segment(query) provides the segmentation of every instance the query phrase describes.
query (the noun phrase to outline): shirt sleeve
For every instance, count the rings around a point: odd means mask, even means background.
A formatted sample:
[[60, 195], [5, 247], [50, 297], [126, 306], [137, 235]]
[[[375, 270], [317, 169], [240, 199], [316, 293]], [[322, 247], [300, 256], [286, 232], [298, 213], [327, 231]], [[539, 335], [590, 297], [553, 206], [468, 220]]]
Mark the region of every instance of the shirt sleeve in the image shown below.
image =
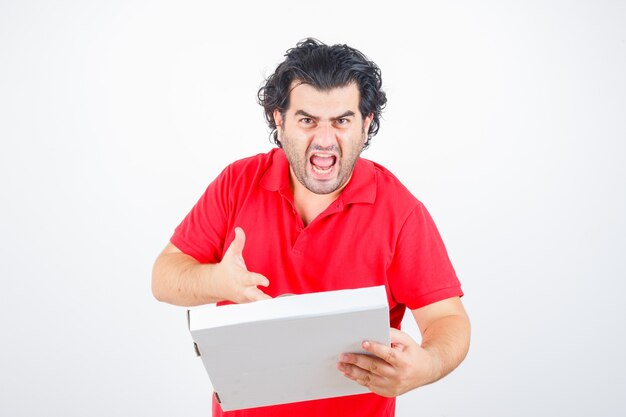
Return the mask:
[[443, 242], [431, 216], [423, 205], [419, 202], [407, 218], [399, 234], [393, 258], [388, 269], [388, 280], [393, 298], [398, 302], [406, 305], [409, 309], [413, 310], [447, 298], [463, 295], [460, 284], [450, 260]]
[[175, 230], [170, 242], [184, 253], [191, 256], [201, 263], [215, 263], [220, 261], [223, 255], [223, 248], [226, 235], [229, 206], [229, 191], [230, 167], [228, 167], [212, 182], [189, 213]]

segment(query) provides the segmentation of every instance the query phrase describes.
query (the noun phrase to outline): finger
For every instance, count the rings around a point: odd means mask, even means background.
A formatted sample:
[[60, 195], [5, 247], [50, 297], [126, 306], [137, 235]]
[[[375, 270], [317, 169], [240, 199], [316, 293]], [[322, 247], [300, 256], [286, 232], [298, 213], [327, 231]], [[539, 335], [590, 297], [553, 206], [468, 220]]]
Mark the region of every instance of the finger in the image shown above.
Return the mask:
[[392, 344], [401, 344], [407, 346], [413, 343], [414, 343], [414, 341], [412, 337], [406, 333], [397, 329], [393, 328], [390, 328], [390, 339]]
[[263, 292], [259, 290], [255, 298], [255, 301], [266, 300], [271, 299], [272, 297]]
[[373, 374], [386, 377], [390, 377], [395, 375], [395, 371], [391, 365], [378, 358], [363, 354], [343, 354], [340, 358], [340, 362], [356, 367]]
[[257, 301], [269, 299], [273, 298], [271, 297], [255, 287], [251, 287], [253, 288], [249, 288], [246, 292], [247, 296], [249, 302], [255, 301]]
[[385, 380], [384, 378], [380, 376], [367, 371], [354, 365], [343, 363], [339, 363], [337, 367], [346, 377], [368, 388], [372, 389], [383, 385]]
[[256, 273], [251, 273], [247, 275], [246, 284], [248, 285], [259, 286], [268, 287], [270, 283], [268, 279], [264, 276], [260, 274]]
[[228, 254], [237, 255], [241, 255], [243, 251], [245, 245], [246, 237], [244, 232], [242, 228], [236, 226], [235, 231], [235, 237], [226, 252]]
[[378, 343], [367, 341], [362, 343], [363, 349], [379, 358], [387, 364], [395, 368], [398, 364], [398, 351], [392, 347], [388, 346]]

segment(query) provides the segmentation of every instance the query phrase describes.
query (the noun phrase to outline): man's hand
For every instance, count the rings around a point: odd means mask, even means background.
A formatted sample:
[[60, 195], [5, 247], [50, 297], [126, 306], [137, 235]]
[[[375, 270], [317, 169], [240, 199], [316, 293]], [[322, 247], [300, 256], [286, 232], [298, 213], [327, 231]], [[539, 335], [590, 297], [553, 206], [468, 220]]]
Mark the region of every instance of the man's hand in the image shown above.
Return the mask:
[[153, 269], [152, 290], [154, 295], [158, 300], [181, 306], [193, 306], [227, 300], [237, 303], [242, 303], [271, 298], [256, 286], [269, 286], [269, 280], [262, 275], [248, 271], [242, 254], [245, 243], [245, 234], [241, 228], [235, 228], [235, 238], [219, 263], [212, 263], [202, 264], [192, 257], [184, 253], [171, 243], [166, 246], [157, 259]]
[[343, 354], [337, 367], [346, 376], [382, 396], [391, 397], [397, 396], [417, 387], [434, 382], [448, 374], [460, 364], [468, 352], [470, 339], [470, 323], [459, 297], [451, 297], [411, 311], [422, 334], [421, 347], [407, 334], [391, 327], [391, 347], [366, 341], [362, 347], [373, 356], [362, 354]]
[[391, 347], [367, 341], [363, 342], [362, 348], [374, 356], [350, 353], [342, 354], [337, 367], [345, 376], [368, 388], [373, 392], [385, 397], [395, 397], [415, 388], [433, 381], [438, 373], [436, 359], [430, 352], [423, 348], [407, 334], [391, 327]]
[[250, 272], [247, 268], [242, 254], [245, 244], [245, 234], [242, 228], [237, 227], [235, 230], [235, 238], [219, 263], [214, 265], [212, 279], [209, 284], [210, 288], [210, 293], [221, 299], [231, 301], [237, 303], [243, 303], [272, 298], [256, 287], [258, 286], [268, 287], [270, 281], [261, 274]]

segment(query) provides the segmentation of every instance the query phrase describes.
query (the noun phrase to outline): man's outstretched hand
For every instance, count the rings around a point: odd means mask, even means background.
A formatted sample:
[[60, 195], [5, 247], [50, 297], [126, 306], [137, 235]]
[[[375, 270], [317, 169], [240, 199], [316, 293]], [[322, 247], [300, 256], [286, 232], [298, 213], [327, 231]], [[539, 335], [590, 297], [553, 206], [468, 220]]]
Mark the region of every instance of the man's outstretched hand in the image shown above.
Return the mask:
[[260, 274], [248, 271], [243, 256], [243, 252], [246, 238], [243, 230], [238, 226], [235, 230], [235, 238], [228, 248], [221, 261], [215, 265], [211, 280], [209, 284], [211, 288], [210, 293], [215, 295], [221, 299], [231, 301], [237, 303], [244, 303], [272, 298], [256, 287], [259, 286], [267, 287], [270, 281], [264, 276]]

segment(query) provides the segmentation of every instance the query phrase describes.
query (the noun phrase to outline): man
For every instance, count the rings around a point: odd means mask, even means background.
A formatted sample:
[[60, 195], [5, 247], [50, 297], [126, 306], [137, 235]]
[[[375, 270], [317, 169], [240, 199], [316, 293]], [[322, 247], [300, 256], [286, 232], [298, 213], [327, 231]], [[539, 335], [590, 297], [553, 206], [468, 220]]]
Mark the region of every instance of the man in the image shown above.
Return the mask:
[[[309, 38], [288, 51], [285, 58], [258, 93], [278, 149], [230, 164], [212, 183], [172, 236], [171, 241], [156, 260], [153, 273], [153, 293], [158, 300], [186, 306], [222, 301], [241, 303], [265, 299], [285, 293], [301, 293], [385, 285], [390, 307], [391, 347], [364, 341], [363, 348], [372, 355], [342, 354], [337, 365], [338, 370], [373, 393], [224, 413], [214, 399], [213, 414], [217, 416], [394, 416], [395, 397], [415, 388], [436, 381], [452, 371], [465, 357], [469, 344], [469, 322], [460, 300], [461, 288], [434, 223], [423, 205], [386, 169], [359, 156], [378, 130], [380, 113], [386, 102], [378, 67], [358, 51], [345, 45], [328, 46]], [[412, 312], [422, 334], [422, 345], [398, 329], [407, 306]]]

